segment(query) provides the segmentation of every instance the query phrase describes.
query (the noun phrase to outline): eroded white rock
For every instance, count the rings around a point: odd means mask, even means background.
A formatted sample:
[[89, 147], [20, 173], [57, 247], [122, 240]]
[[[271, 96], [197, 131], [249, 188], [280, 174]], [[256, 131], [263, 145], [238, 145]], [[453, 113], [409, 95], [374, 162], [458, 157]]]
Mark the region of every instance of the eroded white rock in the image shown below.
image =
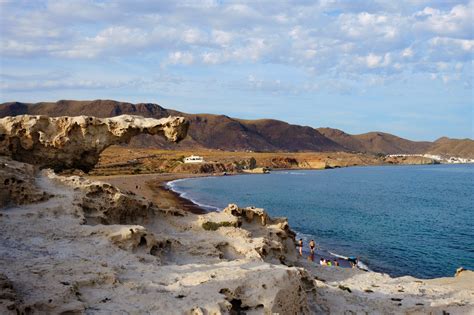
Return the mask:
[[51, 168], [58, 170], [76, 168], [87, 172], [97, 163], [100, 153], [110, 145], [129, 142], [132, 137], [142, 133], [154, 135], [163, 135], [167, 140], [177, 142], [184, 138], [187, 133], [189, 123], [184, 117], [172, 117], [157, 119], [129, 115], [125, 115], [109, 118], [99, 118], [88, 116], [66, 117], [56, 117], [22, 115], [11, 117], [0, 118], [0, 155], [6, 155], [16, 160], [40, 166], [42, 168]]

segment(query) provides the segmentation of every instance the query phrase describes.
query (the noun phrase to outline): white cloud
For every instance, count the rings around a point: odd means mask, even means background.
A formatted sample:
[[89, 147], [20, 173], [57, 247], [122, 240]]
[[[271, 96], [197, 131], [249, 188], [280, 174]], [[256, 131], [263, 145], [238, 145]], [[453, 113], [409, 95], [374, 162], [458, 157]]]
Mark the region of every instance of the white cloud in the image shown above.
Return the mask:
[[[16, 3], [2, 4], [0, 50], [2, 55], [20, 58], [28, 57], [85, 59], [104, 58], [150, 58], [160, 64], [191, 66], [197, 64], [216, 67], [221, 64], [244, 64], [269, 63], [304, 69], [313, 76], [330, 75], [335, 79], [339, 77], [357, 79], [378, 72], [383, 78], [403, 71], [424, 73], [428, 76], [435, 71], [438, 62], [467, 64], [472, 58], [474, 42], [472, 36], [472, 22], [473, 2], [437, 3], [426, 1], [406, 1], [396, 2], [370, 1], [362, 3], [333, 0], [314, 3], [259, 2], [231, 3], [213, 1], [157, 2], [137, 1], [132, 4], [127, 1], [99, 2], [83, 0], [57, 1], [42, 4]], [[450, 71], [458, 71], [450, 65]]]
[[439, 37], [435, 37], [430, 41], [431, 45], [436, 46], [442, 46], [453, 49], [461, 49], [462, 51], [469, 52], [474, 52], [474, 40], [472, 39], [461, 39], [451, 38]]
[[451, 10], [445, 11], [431, 7], [427, 7], [414, 14], [418, 21], [415, 26], [420, 29], [427, 30], [439, 35], [448, 35], [455, 36], [472, 34], [472, 29], [474, 6], [473, 2], [471, 0], [468, 5], [462, 5], [462, 4], [454, 6]]
[[385, 55], [378, 55], [371, 53], [363, 58], [367, 67], [373, 69], [373, 68], [386, 67], [390, 65], [392, 60], [391, 55], [390, 53], [386, 53]]
[[228, 45], [231, 44], [233, 37], [232, 33], [220, 30], [212, 30], [212, 33], [213, 41], [217, 44], [224, 47], [230, 46]]
[[382, 57], [374, 54], [370, 54], [364, 58], [366, 63], [369, 68], [374, 68], [379, 66], [381, 61], [382, 61]]
[[189, 52], [177, 51], [169, 54], [167, 61], [167, 63], [174, 65], [191, 65], [194, 61], [194, 56]]
[[402, 57], [409, 58], [413, 57], [414, 53], [413, 49], [409, 47], [404, 49], [403, 48], [402, 54], [401, 52]]
[[188, 29], [183, 32], [182, 37], [183, 41], [188, 44], [194, 44], [201, 43], [206, 41], [206, 35], [197, 29]]

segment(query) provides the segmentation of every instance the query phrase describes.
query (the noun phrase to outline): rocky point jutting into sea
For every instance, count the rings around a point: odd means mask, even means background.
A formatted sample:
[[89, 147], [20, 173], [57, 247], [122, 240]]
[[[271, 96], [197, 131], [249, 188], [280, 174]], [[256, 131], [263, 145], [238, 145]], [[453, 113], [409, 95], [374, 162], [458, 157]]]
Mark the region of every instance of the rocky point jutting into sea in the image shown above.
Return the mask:
[[162, 135], [170, 141], [179, 141], [186, 136], [188, 122], [182, 118], [146, 119], [134, 116], [121, 116], [111, 119], [101, 119], [87, 116], [51, 118], [43, 116], [19, 116], [0, 119], [0, 234], [0, 314], [32, 313], [36, 314], [129, 313], [180, 314], [280, 314], [353, 313], [466, 314], [474, 311], [474, 277], [471, 271], [460, 271], [453, 277], [425, 280], [408, 277], [392, 278], [387, 275], [359, 270], [320, 266], [298, 256], [295, 247], [295, 235], [284, 218], [270, 218], [263, 209], [246, 208], [230, 205], [221, 212], [195, 214], [173, 207], [164, 208], [129, 191], [121, 190], [113, 185], [79, 176], [66, 176], [56, 172], [77, 168], [87, 172], [95, 164], [101, 151], [111, 144], [129, 141], [131, 137], [141, 132]]

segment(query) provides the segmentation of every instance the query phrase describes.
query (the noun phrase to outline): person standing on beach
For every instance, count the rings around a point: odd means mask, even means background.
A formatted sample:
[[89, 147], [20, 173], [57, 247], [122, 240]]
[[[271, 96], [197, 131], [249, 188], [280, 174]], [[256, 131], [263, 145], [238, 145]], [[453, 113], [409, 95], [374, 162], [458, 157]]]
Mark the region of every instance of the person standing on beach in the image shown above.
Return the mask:
[[300, 237], [300, 240], [298, 241], [299, 253], [301, 257], [302, 255], [303, 241]]
[[315, 247], [315, 243], [314, 240], [311, 240], [309, 244], [311, 254], [314, 254]]

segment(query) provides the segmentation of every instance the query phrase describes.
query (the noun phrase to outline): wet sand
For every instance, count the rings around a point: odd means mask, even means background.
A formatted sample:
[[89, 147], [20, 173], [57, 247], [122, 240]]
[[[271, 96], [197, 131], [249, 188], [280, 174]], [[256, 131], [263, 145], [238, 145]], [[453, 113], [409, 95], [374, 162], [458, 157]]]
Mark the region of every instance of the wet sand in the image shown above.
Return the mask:
[[91, 179], [98, 180], [109, 183], [123, 190], [129, 191], [152, 201], [159, 207], [163, 209], [177, 208], [197, 214], [207, 213], [207, 210], [194, 203], [190, 200], [183, 198], [177, 193], [173, 191], [166, 186], [167, 182], [178, 179], [187, 178], [209, 176], [208, 174], [188, 174], [166, 173], [164, 174], [149, 174], [127, 175], [99, 176], [92, 176]]

